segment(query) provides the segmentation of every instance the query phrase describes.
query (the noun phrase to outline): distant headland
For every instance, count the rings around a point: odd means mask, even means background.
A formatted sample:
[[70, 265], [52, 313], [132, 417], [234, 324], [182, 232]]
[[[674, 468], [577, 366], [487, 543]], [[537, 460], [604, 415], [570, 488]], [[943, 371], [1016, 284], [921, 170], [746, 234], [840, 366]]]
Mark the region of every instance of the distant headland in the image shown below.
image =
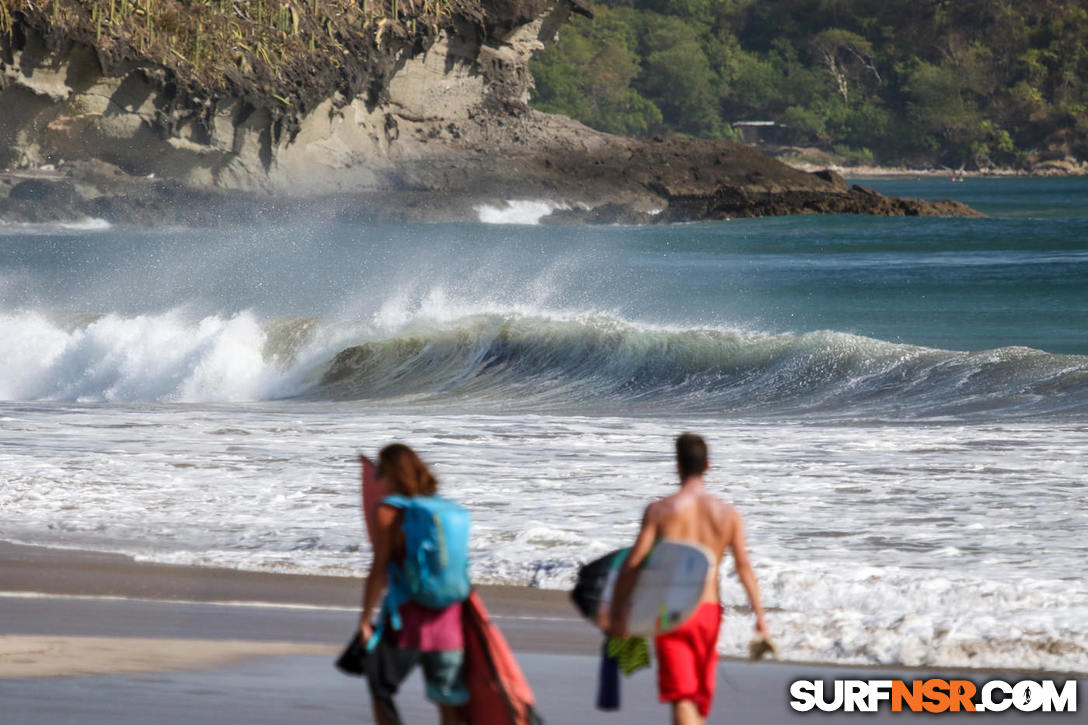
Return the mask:
[[895, 199], [846, 182], [834, 171], [803, 172], [735, 142], [672, 137], [630, 138], [595, 131], [575, 121], [529, 108], [529, 58], [552, 39], [572, 14], [592, 15], [584, 0], [284, 0], [210, 0], [185, 4], [172, 0], [53, 0], [47, 3], [0, 0], [0, 221], [31, 222], [100, 218], [111, 222], [208, 224], [318, 214], [341, 220], [406, 221], [475, 220], [479, 206], [515, 200], [546, 200], [555, 210], [543, 220], [558, 223], [650, 223], [803, 213], [970, 216], [978, 214], [961, 203]]

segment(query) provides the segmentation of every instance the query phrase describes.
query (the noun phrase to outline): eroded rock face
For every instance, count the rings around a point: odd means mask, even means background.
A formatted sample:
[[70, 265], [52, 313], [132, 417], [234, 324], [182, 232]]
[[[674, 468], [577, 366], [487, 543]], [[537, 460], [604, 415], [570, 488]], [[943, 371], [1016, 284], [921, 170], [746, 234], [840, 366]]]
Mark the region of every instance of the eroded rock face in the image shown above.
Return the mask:
[[313, 195], [393, 187], [395, 160], [434, 156], [426, 141], [443, 136], [442, 129], [461, 123], [485, 107], [527, 104], [532, 81], [527, 65], [530, 55], [570, 15], [570, 3], [539, 3], [539, 16], [508, 29], [501, 22], [494, 27], [503, 37], [481, 36], [475, 26], [444, 32], [425, 51], [412, 55], [399, 50], [380, 105], [372, 104], [368, 96], [329, 98], [293, 123], [290, 131], [267, 111], [235, 98], [208, 101], [211, 113], [171, 119], [175, 100], [164, 92], [163, 69], [132, 64], [104, 73], [93, 50], [74, 44], [63, 54], [50, 52], [43, 38], [31, 28], [23, 28], [20, 46], [10, 48], [8, 63], [0, 52], [0, 167], [33, 168], [65, 161], [96, 159], [119, 166], [133, 175], [173, 179], [189, 187]]
[[[104, 70], [101, 57], [85, 45], [49, 42], [27, 26], [0, 53], [0, 166], [18, 170], [0, 183], [0, 218], [37, 221], [46, 213], [60, 219], [91, 215], [119, 221], [212, 223], [224, 217], [250, 219], [308, 209], [347, 219], [414, 220], [471, 219], [478, 204], [509, 199], [549, 200], [570, 208], [550, 221], [573, 223], [636, 223], [823, 211], [888, 214], [923, 213], [962, 214], [965, 208], [893, 200], [852, 189], [835, 172], [805, 173], [736, 143], [686, 139], [628, 139], [597, 132], [567, 118], [540, 113], [526, 106], [532, 84], [527, 64], [533, 52], [551, 39], [572, 12], [588, 12], [579, 0], [487, 0], [478, 5], [479, 17], [460, 17], [423, 46], [389, 45], [380, 63], [371, 59], [363, 64], [381, 71], [365, 92], [349, 98], [337, 93], [293, 118], [247, 96], [180, 99], [167, 68], [117, 61]], [[37, 180], [47, 184], [70, 178], [74, 192], [61, 194], [45, 210], [11, 192], [30, 170], [56, 168]]]

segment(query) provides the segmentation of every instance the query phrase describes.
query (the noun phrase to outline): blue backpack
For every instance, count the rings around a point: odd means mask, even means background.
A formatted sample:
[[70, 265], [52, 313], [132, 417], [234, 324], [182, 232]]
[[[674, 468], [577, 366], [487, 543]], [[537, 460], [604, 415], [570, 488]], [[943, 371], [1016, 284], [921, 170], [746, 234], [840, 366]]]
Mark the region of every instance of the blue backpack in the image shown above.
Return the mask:
[[398, 610], [402, 602], [413, 601], [430, 608], [440, 609], [466, 599], [470, 593], [468, 545], [469, 541], [470, 515], [468, 511], [451, 500], [436, 496], [422, 496], [408, 497], [396, 494], [382, 498], [382, 503], [400, 509], [404, 512], [402, 527], [405, 537], [405, 557], [403, 563], [391, 562], [388, 567], [389, 583], [385, 604], [394, 628], [399, 629], [401, 625]]

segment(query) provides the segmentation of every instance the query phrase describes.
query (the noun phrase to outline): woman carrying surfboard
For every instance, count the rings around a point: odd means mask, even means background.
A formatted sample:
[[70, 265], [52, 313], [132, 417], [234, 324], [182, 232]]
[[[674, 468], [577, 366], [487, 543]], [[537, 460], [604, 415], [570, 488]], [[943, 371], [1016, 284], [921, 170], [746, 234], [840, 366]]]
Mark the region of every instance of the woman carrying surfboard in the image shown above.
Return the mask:
[[710, 710], [717, 674], [717, 640], [723, 611], [720, 603], [717, 572], [726, 549], [732, 551], [737, 572], [756, 617], [756, 632], [765, 639], [769, 633], [755, 575], [748, 558], [742, 518], [732, 506], [709, 493], [702, 478], [708, 467], [707, 444], [700, 436], [686, 433], [676, 439], [677, 468], [680, 480], [680, 491], [647, 506], [635, 543], [620, 568], [612, 594], [607, 627], [609, 634], [620, 638], [627, 635], [632, 593], [638, 584], [640, 568], [660, 540], [693, 544], [705, 552], [710, 564], [696, 610], [681, 625], [655, 636], [660, 701], [671, 703], [673, 722], [683, 725], [703, 723]]
[[[428, 699], [437, 705], [442, 725], [454, 725], [462, 721], [459, 708], [468, 702], [469, 694], [464, 675], [464, 636], [462, 626], [462, 602], [469, 594], [467, 559], [468, 516], [464, 509], [437, 495], [437, 482], [418, 455], [405, 444], [393, 444], [381, 449], [377, 466], [362, 456], [364, 514], [373, 549], [373, 561], [365, 586], [359, 625], [361, 639], [372, 649], [383, 636], [393, 639], [394, 672], [389, 674], [391, 692], [373, 693], [374, 716], [379, 725], [394, 725], [400, 721], [391, 699], [391, 693], [417, 663], [422, 666]], [[381, 612], [381, 626], [392, 630], [376, 634], [372, 621], [387, 588], [387, 593]]]
[[[358, 634], [367, 647], [360, 667], [358, 648], [349, 647], [340, 660], [347, 658], [346, 671], [367, 676], [376, 721], [381, 725], [400, 725], [401, 721], [392, 699], [400, 684], [417, 662], [422, 665], [427, 695], [438, 706], [442, 725], [464, 722], [470, 725], [542, 725], [533, 693], [500, 629], [489, 615], [478, 593], [471, 590], [468, 574], [468, 511], [436, 494], [437, 484], [419, 457], [405, 445], [393, 444], [380, 451], [378, 465], [361, 454], [363, 514], [375, 556], [367, 579]], [[371, 618], [388, 583], [387, 593], [382, 603], [380, 632], [375, 634]]]

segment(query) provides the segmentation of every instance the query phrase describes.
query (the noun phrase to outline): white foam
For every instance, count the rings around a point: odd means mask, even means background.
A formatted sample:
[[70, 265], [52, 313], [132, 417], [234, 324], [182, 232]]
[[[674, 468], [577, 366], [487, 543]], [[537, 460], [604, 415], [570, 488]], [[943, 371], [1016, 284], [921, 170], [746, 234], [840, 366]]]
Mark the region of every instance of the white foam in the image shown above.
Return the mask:
[[67, 230], [80, 231], [104, 231], [112, 228], [112, 224], [105, 219], [97, 218], [88, 218], [85, 220], [74, 222], [65, 222], [57, 223], [59, 227]]
[[[969, 570], [941, 569], [929, 565], [910, 570], [894, 566], [847, 567], [813, 559], [790, 562], [762, 561], [758, 571], [763, 597], [775, 607], [769, 618], [783, 658], [802, 661], [829, 661], [873, 665], [1051, 668], [1088, 671], [1088, 646], [1084, 639], [1084, 623], [1088, 614], [1088, 588], [1063, 581], [1032, 578], [1001, 580], [973, 575]], [[739, 655], [751, 635], [753, 618], [742, 609], [727, 613], [719, 645], [722, 650]], [[725, 601], [740, 606], [746, 599], [734, 579], [725, 583]]]
[[571, 208], [568, 204], [544, 200], [508, 200], [502, 206], [484, 205], [475, 207], [480, 222], [488, 224], [538, 225], [543, 217], [557, 210], [563, 210]]
[[105, 219], [88, 217], [82, 220], [65, 222], [56, 221], [39, 223], [17, 222], [7, 222], [0, 219], [0, 233], [8, 234], [33, 235], [50, 234], [60, 232], [97, 232], [111, 230], [114, 226]]
[[[444, 492], [469, 506], [473, 516], [473, 575], [475, 582], [569, 588], [578, 565], [632, 541], [644, 502], [672, 491], [674, 473], [666, 456], [672, 435], [691, 420], [485, 415], [399, 415], [332, 405], [191, 406], [0, 403], [7, 446], [1, 447], [0, 528], [10, 540], [121, 552], [147, 561], [267, 571], [362, 576], [370, 561], [358, 514], [358, 478], [351, 454], [394, 440], [409, 441], [432, 464]], [[701, 423], [718, 455], [709, 486], [733, 499], [747, 519], [748, 537], [774, 635], [787, 659], [889, 665], [1027, 667], [1088, 671], [1088, 588], [1082, 575], [1088, 514], [1079, 504], [1088, 458], [1077, 455], [1084, 433], [1078, 426], [1035, 421], [984, 425], [815, 425], [715, 420]], [[742, 656], [752, 629], [743, 590], [725, 567], [724, 599], [728, 607], [720, 647], [726, 654]]]
[[19, 400], [50, 399], [92, 401], [160, 400], [195, 401], [239, 401], [263, 399], [275, 391], [284, 374], [263, 359], [264, 331], [249, 312], [230, 317], [212, 316], [190, 321], [179, 311], [131, 317], [106, 315], [71, 329], [39, 312], [24, 312], [0, 313], [0, 366], [5, 372], [0, 379], [0, 399]]

